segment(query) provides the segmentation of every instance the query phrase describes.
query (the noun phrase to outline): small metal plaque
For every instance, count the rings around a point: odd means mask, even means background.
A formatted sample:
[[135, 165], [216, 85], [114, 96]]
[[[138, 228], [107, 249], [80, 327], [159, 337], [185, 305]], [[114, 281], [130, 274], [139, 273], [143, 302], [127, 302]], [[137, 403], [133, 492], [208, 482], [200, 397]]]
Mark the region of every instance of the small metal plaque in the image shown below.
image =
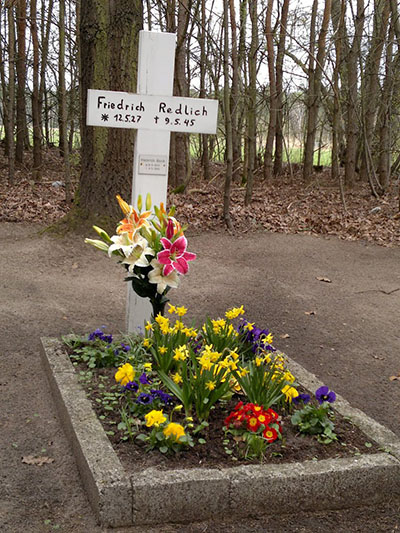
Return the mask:
[[138, 174], [163, 175], [167, 175], [168, 165], [168, 160], [167, 156], [157, 155], [139, 155]]

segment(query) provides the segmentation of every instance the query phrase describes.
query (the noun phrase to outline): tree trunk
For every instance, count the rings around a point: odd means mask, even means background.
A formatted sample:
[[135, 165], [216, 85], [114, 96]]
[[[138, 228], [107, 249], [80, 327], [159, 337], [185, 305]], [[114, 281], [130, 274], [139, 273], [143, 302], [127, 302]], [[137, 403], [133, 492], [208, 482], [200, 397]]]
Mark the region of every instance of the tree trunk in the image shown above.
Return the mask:
[[272, 25], [273, 0], [268, 0], [266, 15], [266, 30], [265, 28], [266, 38], [267, 55], [269, 78], [269, 119], [266, 144], [264, 156], [264, 179], [270, 179], [272, 175], [273, 157], [273, 147], [276, 130], [277, 110], [277, 90], [275, 72], [274, 35]]
[[286, 31], [287, 25], [289, 5], [289, 0], [284, 0], [283, 3], [280, 24], [280, 32], [277, 51], [276, 66], [276, 125], [275, 148], [274, 171], [274, 175], [282, 174], [283, 164], [283, 93], [283, 65], [285, 49], [285, 45], [287, 30]]
[[257, 93], [257, 61], [258, 39], [257, 1], [258, 0], [249, 0], [249, 10], [251, 21], [252, 32], [250, 50], [248, 61], [249, 67], [249, 104], [247, 120], [248, 155], [247, 177], [245, 199], [245, 205], [247, 206], [251, 203], [253, 189], [256, 151], [256, 115]]
[[239, 92], [239, 59], [238, 48], [237, 27], [234, 0], [229, 0], [229, 8], [232, 45], [231, 47], [232, 67], [232, 78], [230, 100], [230, 107], [232, 131], [232, 163], [233, 167], [232, 172], [232, 179], [237, 178], [240, 168], [241, 156], [240, 133], [238, 127], [238, 119], [239, 101], [240, 97]]
[[369, 181], [372, 189], [375, 189], [375, 185], [379, 185], [378, 183], [374, 184], [373, 179], [375, 172], [373, 152], [373, 135], [378, 104], [379, 84], [379, 69], [386, 35], [388, 19], [390, 11], [390, 3], [385, 0], [375, 0], [373, 32], [371, 40], [370, 49], [366, 60], [361, 92], [362, 100], [362, 119], [363, 133], [362, 137], [363, 141], [360, 175], [362, 180]]
[[[175, 59], [174, 96], [188, 96], [188, 88], [186, 70], [187, 46], [187, 32], [188, 28], [190, 11], [188, 3], [188, 0], [181, 0], [178, 5], [177, 38], [177, 42]], [[170, 161], [170, 166], [175, 164], [175, 168], [172, 172], [172, 179], [170, 182], [173, 188], [178, 188], [180, 192], [185, 189], [190, 180], [189, 168], [187, 164], [188, 152], [188, 137], [186, 133], [182, 132], [175, 132], [175, 159]]]
[[[199, 29], [200, 59], [200, 87], [199, 98], [206, 98], [206, 25], [207, 21], [206, 8], [206, 0], [201, 0], [201, 23]], [[210, 173], [208, 141], [208, 135], [200, 133], [199, 138], [201, 154], [201, 162], [203, 171], [204, 180], [209, 181], [210, 177]]]
[[15, 23], [14, 8], [12, 4], [8, 9], [8, 44], [9, 48], [8, 61], [9, 69], [8, 92], [8, 122], [7, 120], [8, 133], [7, 137], [8, 141], [8, 161], [9, 169], [8, 176], [10, 184], [14, 184], [15, 178], [15, 152], [14, 127], [15, 83]]
[[356, 15], [354, 36], [350, 48], [347, 52], [347, 62], [346, 66], [347, 78], [346, 113], [346, 144], [345, 167], [345, 184], [350, 187], [354, 185], [357, 163], [357, 140], [359, 129], [358, 125], [359, 121], [358, 102], [359, 100], [357, 84], [358, 78], [358, 67], [357, 63], [360, 49], [365, 16], [364, 4], [364, 0], [357, 0], [357, 11]]
[[[307, 110], [307, 120], [306, 139], [304, 155], [303, 177], [306, 182], [309, 182], [313, 169], [313, 158], [316, 132], [318, 113], [320, 103], [321, 85], [322, 74], [324, 67], [326, 51], [326, 37], [330, 18], [331, 8], [331, 0], [325, 0], [324, 12], [318, 42], [318, 50], [315, 65], [315, 70], [312, 74], [309, 81], [309, 86]], [[317, 0], [314, 0], [313, 9], [313, 14], [318, 3]]]
[[26, 83], [26, 48], [25, 44], [26, 36], [26, 0], [18, 0], [17, 7], [17, 37], [18, 51], [16, 61], [17, 85], [16, 118], [16, 161], [19, 163], [23, 163], [24, 150], [25, 146], [25, 140], [27, 136], [26, 113], [25, 87]]
[[333, 71], [333, 81], [332, 79], [333, 92], [332, 134], [331, 169], [331, 176], [334, 182], [339, 179], [339, 140], [341, 137], [340, 132], [342, 119], [341, 118], [341, 104], [340, 99], [339, 76], [341, 68], [343, 43], [345, 34], [344, 29], [346, 6], [345, 0], [333, 0], [332, 5], [332, 22], [335, 36], [334, 40], [335, 50], [335, 63]]
[[[82, 89], [81, 108], [82, 117], [86, 116], [87, 90], [104, 88], [132, 92], [136, 90], [138, 33], [143, 23], [143, 6], [141, 0], [122, 0], [112, 3], [105, 0], [87, 0], [81, 4], [80, 36], [81, 70], [81, 85]], [[79, 195], [79, 206], [86, 214], [119, 217], [120, 213], [115, 197], [117, 193], [126, 198], [130, 198], [132, 180], [133, 134], [132, 130], [109, 128], [97, 128], [86, 125], [83, 118], [81, 131], [82, 141], [80, 186]]]
[[42, 165], [42, 142], [41, 123], [40, 112], [39, 89], [39, 45], [37, 25], [36, 19], [37, 15], [37, 5], [36, 0], [31, 0], [30, 13], [30, 23], [33, 48], [33, 68], [32, 81], [33, 85], [32, 100], [32, 112], [33, 134], [33, 166], [32, 170], [33, 178], [35, 181], [39, 179]]
[[59, 77], [59, 142], [61, 142], [60, 149], [63, 159], [64, 172], [65, 194], [67, 205], [70, 205], [72, 199], [71, 190], [69, 150], [67, 131], [67, 104], [65, 78], [65, 0], [59, 0], [59, 61], [58, 65]]
[[226, 170], [224, 192], [223, 214], [224, 220], [228, 228], [231, 229], [232, 225], [229, 208], [230, 208], [230, 197], [233, 166], [233, 155], [232, 132], [232, 120], [230, 106], [230, 100], [231, 98], [229, 84], [229, 34], [228, 12], [229, 8], [228, 4], [228, 0], [224, 0], [224, 96], [225, 118], [226, 155]]

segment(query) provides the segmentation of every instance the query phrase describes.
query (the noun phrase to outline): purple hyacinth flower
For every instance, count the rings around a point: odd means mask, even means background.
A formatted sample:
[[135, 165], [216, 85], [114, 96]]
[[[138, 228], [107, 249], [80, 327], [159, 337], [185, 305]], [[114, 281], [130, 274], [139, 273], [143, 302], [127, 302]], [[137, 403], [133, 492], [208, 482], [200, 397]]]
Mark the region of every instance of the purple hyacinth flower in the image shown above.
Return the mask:
[[317, 400], [318, 400], [319, 404], [321, 404], [326, 401], [326, 402], [333, 403], [336, 399], [336, 395], [333, 391], [329, 391], [329, 389], [327, 386], [323, 386], [319, 388], [318, 388], [315, 394]]
[[145, 393], [140, 393], [136, 400], [136, 403], [140, 404], [145, 405], [151, 404], [153, 402], [154, 398], [152, 395]]
[[152, 381], [151, 379], [147, 377], [147, 375], [143, 372], [139, 378], [139, 382], [143, 385], [149, 385], [153, 382]]
[[292, 400], [295, 405], [299, 405], [301, 401], [304, 405], [310, 402], [310, 395], [303, 393], [301, 394], [300, 394]]
[[138, 391], [139, 387], [138, 383], [137, 383], [133, 381], [129, 381], [124, 387], [123, 385], [123, 390], [132, 392], [136, 393]]
[[131, 346], [127, 344], [125, 344], [121, 342], [120, 344], [122, 349], [126, 352], [128, 352], [131, 348]]

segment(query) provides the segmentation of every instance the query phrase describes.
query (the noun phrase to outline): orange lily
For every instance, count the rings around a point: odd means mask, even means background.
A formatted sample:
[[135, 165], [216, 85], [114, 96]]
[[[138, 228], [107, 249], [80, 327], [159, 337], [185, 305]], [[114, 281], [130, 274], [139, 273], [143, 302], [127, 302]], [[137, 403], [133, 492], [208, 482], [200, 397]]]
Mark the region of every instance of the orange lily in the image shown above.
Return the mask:
[[134, 208], [122, 199], [120, 195], [117, 195], [117, 199], [122, 211], [126, 216], [119, 224], [117, 228], [117, 234], [128, 233], [129, 238], [132, 240], [134, 235], [141, 227], [150, 225], [146, 219], [151, 215], [151, 211], [147, 211], [142, 213], [138, 213]]

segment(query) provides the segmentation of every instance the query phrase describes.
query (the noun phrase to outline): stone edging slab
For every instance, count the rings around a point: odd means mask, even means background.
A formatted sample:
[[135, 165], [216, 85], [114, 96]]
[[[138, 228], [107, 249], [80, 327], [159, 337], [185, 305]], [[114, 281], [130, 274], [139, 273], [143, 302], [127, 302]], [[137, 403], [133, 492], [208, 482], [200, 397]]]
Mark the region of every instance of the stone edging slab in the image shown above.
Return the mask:
[[[64, 429], [70, 441], [87, 495], [100, 523], [105, 526], [153, 525], [171, 522], [193, 522], [227, 515], [240, 517], [291, 512], [298, 510], [318, 510], [343, 508], [384, 501], [388, 494], [400, 494], [400, 440], [395, 434], [360, 411], [351, 407], [342, 397], [338, 396], [334, 407], [341, 414], [352, 419], [353, 423], [379, 444], [385, 452], [354, 457], [277, 465], [246, 465], [228, 468], [161, 471], [151, 467], [133, 476], [128, 475], [123, 468], [84, 392], [62, 342], [53, 338], [42, 338], [44, 364]], [[311, 391], [322, 385], [315, 376], [286, 356], [288, 365], [301, 384]]]

